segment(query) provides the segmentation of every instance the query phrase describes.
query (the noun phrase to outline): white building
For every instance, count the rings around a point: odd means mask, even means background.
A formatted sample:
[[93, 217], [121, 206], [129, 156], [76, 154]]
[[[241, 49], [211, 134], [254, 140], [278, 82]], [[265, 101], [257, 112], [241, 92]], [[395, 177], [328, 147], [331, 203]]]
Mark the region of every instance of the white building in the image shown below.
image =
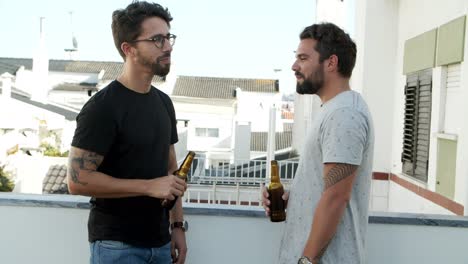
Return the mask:
[[[386, 181], [374, 181], [378, 187], [382, 199], [379, 206], [381, 210], [468, 215], [468, 165], [465, 161], [468, 155], [468, 123], [463, 120], [468, 114], [468, 106], [462, 102], [468, 101], [468, 66], [466, 62], [468, 48], [466, 18], [468, 11], [468, 2], [464, 0], [433, 1], [421, 0], [354, 0], [348, 1], [332, 0], [326, 2], [318, 1], [317, 15], [318, 21], [327, 21], [341, 23], [349, 21], [343, 25], [355, 40], [358, 48], [357, 62], [352, 79], [352, 88], [362, 93], [372, 112], [376, 134], [374, 166], [374, 179], [382, 179]], [[296, 105], [297, 128], [294, 140], [296, 146], [300, 146], [307, 126], [313, 118], [314, 104], [310, 98], [301, 98], [306, 101], [302, 115], [297, 114], [299, 110]], [[333, 5], [341, 5], [334, 17], [323, 10]]]
[[269, 122], [269, 110], [272, 105], [277, 106], [276, 123], [276, 132], [283, 132], [283, 124], [280, 111], [281, 101], [281, 95], [279, 91], [279, 85], [277, 80], [263, 79], [225, 78], [185, 76], [178, 76], [171, 97], [174, 103], [179, 126], [186, 126], [188, 131], [188, 149], [206, 153], [208, 159], [214, 160], [215, 164], [229, 162], [235, 160], [248, 160], [260, 152], [264, 155], [266, 150], [256, 146], [262, 143], [266, 147], [266, 141], [262, 141], [261, 133], [267, 133]]

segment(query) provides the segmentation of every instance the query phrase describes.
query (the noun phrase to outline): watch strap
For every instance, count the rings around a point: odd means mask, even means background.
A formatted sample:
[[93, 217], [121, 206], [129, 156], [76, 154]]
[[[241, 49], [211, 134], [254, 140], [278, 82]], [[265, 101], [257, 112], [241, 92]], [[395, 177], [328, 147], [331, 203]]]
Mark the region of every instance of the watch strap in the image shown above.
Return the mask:
[[171, 223], [170, 228], [172, 230], [176, 228], [180, 228], [184, 231], [186, 230], [184, 222], [181, 222], [178, 221]]

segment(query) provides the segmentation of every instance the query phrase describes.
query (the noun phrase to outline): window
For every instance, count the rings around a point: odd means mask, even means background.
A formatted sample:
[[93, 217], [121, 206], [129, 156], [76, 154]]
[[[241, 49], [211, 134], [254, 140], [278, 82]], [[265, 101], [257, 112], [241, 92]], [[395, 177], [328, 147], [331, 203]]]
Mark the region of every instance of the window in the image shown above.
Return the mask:
[[219, 137], [219, 129], [217, 128], [196, 128], [195, 134], [199, 137]]
[[432, 68], [412, 74], [407, 76], [407, 83], [405, 87], [405, 106], [404, 119], [403, 142], [403, 150], [401, 158], [403, 166], [403, 173], [422, 181], [427, 182], [427, 178], [429, 154], [430, 130], [431, 118]]

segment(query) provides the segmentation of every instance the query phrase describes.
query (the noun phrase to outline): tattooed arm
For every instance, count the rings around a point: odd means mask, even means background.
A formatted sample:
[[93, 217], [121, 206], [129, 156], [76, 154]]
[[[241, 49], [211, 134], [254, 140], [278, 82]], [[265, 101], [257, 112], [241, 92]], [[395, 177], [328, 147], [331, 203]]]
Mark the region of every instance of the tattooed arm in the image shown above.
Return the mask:
[[140, 196], [144, 195], [159, 198], [174, 199], [175, 196], [181, 196], [186, 186], [185, 182], [172, 175], [149, 180], [129, 179], [119, 179], [97, 171], [97, 169], [103, 160], [103, 156], [96, 153], [74, 147], [72, 147], [70, 151], [67, 178], [69, 193], [100, 198], [114, 198]]
[[319, 263], [328, 246], [335, 234], [339, 223], [349, 200], [351, 196], [352, 188], [358, 166], [340, 163], [326, 163], [324, 166], [324, 177], [325, 189], [317, 206], [313, 218], [312, 229], [304, 249], [303, 255], [309, 257], [314, 263]]

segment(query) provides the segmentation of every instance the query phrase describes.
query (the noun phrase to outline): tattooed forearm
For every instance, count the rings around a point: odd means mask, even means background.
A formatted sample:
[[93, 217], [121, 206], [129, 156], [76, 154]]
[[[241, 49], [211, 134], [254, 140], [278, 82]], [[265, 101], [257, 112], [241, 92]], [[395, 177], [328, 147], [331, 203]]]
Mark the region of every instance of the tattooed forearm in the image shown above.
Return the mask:
[[81, 150], [77, 149], [72, 149], [69, 159], [68, 173], [71, 180], [75, 183], [83, 185], [87, 185], [87, 183], [79, 179], [80, 173], [84, 171], [85, 172], [89, 172], [96, 171], [98, 167], [101, 163], [103, 159], [103, 157], [95, 153]]
[[84, 185], [88, 184], [86, 183], [88, 182], [83, 182], [79, 180], [79, 174], [81, 170], [82, 170], [84, 166], [84, 162], [83, 158], [79, 157], [73, 157], [75, 158], [70, 158], [70, 160], [68, 169], [72, 182]]
[[327, 189], [345, 178], [353, 174], [358, 167], [359, 166], [349, 164], [341, 163], [339, 163], [332, 167], [325, 177], [324, 178], [325, 185], [325, 189]]

